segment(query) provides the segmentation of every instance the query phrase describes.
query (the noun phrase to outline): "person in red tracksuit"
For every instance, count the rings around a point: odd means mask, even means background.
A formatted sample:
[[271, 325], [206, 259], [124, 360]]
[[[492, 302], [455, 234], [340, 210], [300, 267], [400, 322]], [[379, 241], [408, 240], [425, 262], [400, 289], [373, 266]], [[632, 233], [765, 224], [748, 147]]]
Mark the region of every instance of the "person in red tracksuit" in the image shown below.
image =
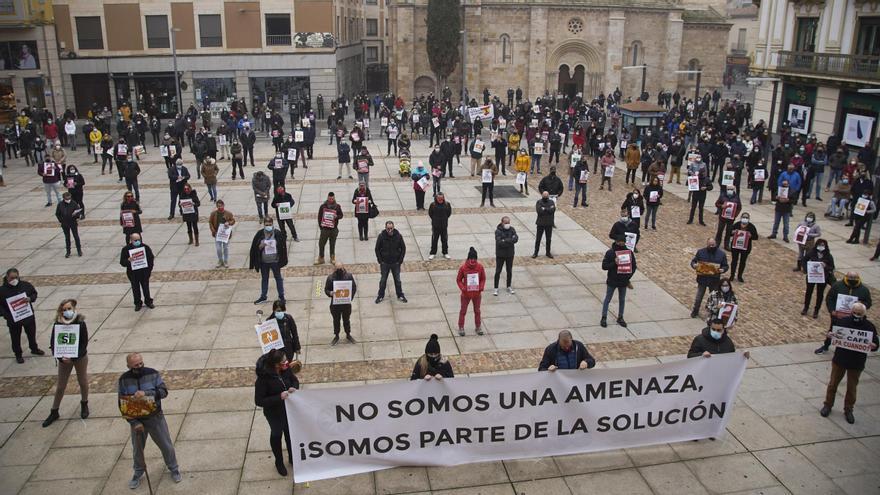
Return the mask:
[[472, 247], [470, 247], [467, 259], [460, 268], [457, 275], [457, 283], [461, 293], [461, 306], [458, 319], [459, 335], [465, 336], [464, 325], [465, 317], [469, 303], [473, 301], [476, 331], [476, 335], [484, 335], [481, 326], [481, 315], [480, 311], [481, 295], [486, 283], [486, 276], [484, 268], [477, 260], [477, 251]]

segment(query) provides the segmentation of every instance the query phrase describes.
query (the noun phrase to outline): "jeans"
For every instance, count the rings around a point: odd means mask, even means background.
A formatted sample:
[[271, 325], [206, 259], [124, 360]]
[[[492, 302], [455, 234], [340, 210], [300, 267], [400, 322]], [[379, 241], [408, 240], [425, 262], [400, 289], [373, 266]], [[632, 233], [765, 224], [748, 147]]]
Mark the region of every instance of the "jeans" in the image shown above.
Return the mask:
[[358, 172], [357, 174], [359, 183], [362, 182], [364, 183], [366, 187], [369, 187], [369, 172], [367, 173], [362, 173]]
[[[752, 191], [750, 203], [753, 204], [757, 201], [762, 201], [763, 197], [764, 183], [754, 183]], [[817, 188], [819, 183], [817, 182]]]
[[510, 289], [512, 281], [512, 273], [513, 255], [496, 258], [496, 269], [494, 279], [494, 288], [497, 289], [499, 285], [500, 276], [503, 269], [506, 267], [506, 272], [507, 276], [506, 281], [507, 282], [506, 286]]
[[553, 226], [540, 226], [540, 225], [536, 227], [536, 236], [534, 250], [534, 255], [537, 256], [540, 246], [542, 234], [546, 237], [545, 253], [549, 255], [551, 251], [551, 243]]
[[259, 220], [263, 220], [264, 217], [268, 215], [268, 200], [259, 199], [255, 199]]
[[857, 388], [862, 370], [852, 369], [847, 369], [832, 362], [831, 367], [831, 372], [825, 398], [824, 405], [829, 407], [833, 407], [838, 386], [845, 374], [847, 381], [847, 386], [844, 401], [844, 411], [852, 411], [854, 405], [857, 399]]
[[382, 262], [380, 265], [381, 276], [379, 284], [378, 298], [384, 298], [386, 290], [387, 280], [389, 272], [391, 272], [394, 283], [396, 296], [399, 298], [404, 296], [404, 295], [400, 278], [400, 263], [386, 263]]
[[319, 247], [319, 258], [324, 258], [326, 244], [327, 244], [328, 239], [330, 244], [329, 250], [331, 258], [335, 256], [335, 246], [338, 233], [338, 228], [329, 229], [325, 228], [320, 228]]
[[59, 191], [58, 184], [57, 182], [53, 183], [44, 183], [44, 187], [47, 199], [47, 203], [50, 204], [52, 203], [51, 193], [54, 192], [54, 194], [58, 203], [62, 201], [61, 195]]
[[442, 244], [442, 254], [448, 254], [448, 232], [446, 227], [440, 228], [432, 228], [432, 233], [430, 255], [436, 255], [438, 246], [438, 240], [440, 240]]
[[602, 311], [602, 318], [607, 318], [608, 308], [611, 300], [614, 294], [615, 290], [618, 292], [618, 314], [617, 312], [618, 319], [622, 319], [624, 314], [625, 306], [625, 299], [627, 290], [627, 286], [616, 287], [607, 283], [606, 288], [606, 294], [603, 302]]
[[216, 183], [214, 184], [206, 184], [206, 187], [209, 193], [209, 195], [212, 201], [216, 201], [217, 199], [217, 188]]
[[651, 220], [651, 227], [656, 229], [656, 218], [657, 212], [659, 208], [659, 204], [652, 204], [648, 203], [646, 207], [646, 213], [644, 221], [645, 228], [647, 228], [649, 219]]
[[261, 291], [260, 298], [264, 299], [267, 297], [269, 276], [271, 270], [275, 280], [279, 299], [284, 300], [284, 290], [283, 279], [278, 262], [273, 263], [262, 263], [260, 268], [261, 278]]
[[88, 358], [88, 354], [67, 363], [59, 361], [57, 362], [58, 372], [58, 378], [52, 408], [56, 410], [58, 409], [63, 398], [65, 391], [71, 373], [75, 368], [77, 375], [77, 380], [80, 388], [81, 402], [88, 402], [88, 376], [87, 372]]
[[479, 329], [481, 326], [481, 312], [480, 308], [481, 304], [481, 292], [468, 292], [466, 291], [461, 293], [460, 298], [460, 308], [458, 322], [458, 328], [461, 329], [464, 327], [465, 318], [469, 304], [473, 301], [475, 327]]
[[441, 187], [440, 189], [441, 181], [441, 177], [439, 176], [435, 176], [434, 178], [433, 176], [432, 187], [434, 196], [441, 192]]
[[698, 285], [693, 307], [692, 310], [692, 314], [696, 315], [700, 313], [699, 312], [706, 290], [713, 290], [714, 286], [718, 285], [719, 280], [715, 280], [709, 283], [697, 282]]
[[61, 225], [64, 235], [65, 239], [66, 251], [69, 255], [71, 251], [71, 235], [72, 233], [75, 243], [78, 252], [81, 252], [81, 245], [79, 236], [78, 231], [78, 225], [74, 223], [70, 225]]
[[341, 304], [339, 305], [330, 305], [330, 311], [332, 316], [334, 335], [338, 336], [340, 332], [340, 319], [346, 335], [351, 335], [351, 324], [350, 319], [352, 308], [351, 304]]
[[160, 449], [167, 468], [173, 473], [178, 471], [178, 466], [175, 452], [169, 430], [163, 413], [161, 412], [151, 417], [136, 420], [135, 424], [139, 423], [143, 425], [144, 429], [142, 433], [137, 433], [134, 428], [134, 424], [131, 425], [131, 437], [133, 453], [133, 462], [134, 476], [141, 477], [146, 469], [144, 458], [144, 450], [146, 443], [146, 438], [148, 434]]
[[789, 222], [791, 214], [789, 213], [775, 212], [773, 225], [772, 230], [772, 235], [776, 235], [778, 230], [779, 224], [781, 218], [783, 225], [783, 238], [786, 239], [788, 238], [789, 228]]
[[[815, 192], [815, 196], [817, 200], [821, 197], [821, 189], [822, 179], [825, 172], [821, 172], [814, 175], [812, 184], [814, 185]], [[805, 198], [809, 199], [811, 194], [809, 188], [805, 186], [805, 194], [806, 194]]]
[[536, 170], [539, 175], [540, 175], [540, 171], [541, 157], [543, 155], [533, 155], [532, 158], [530, 170], [530, 173], [534, 173]]
[[215, 247], [218, 260], [224, 264], [228, 264], [229, 251], [228, 247], [228, 243], [220, 242], [215, 240]]
[[578, 202], [578, 197], [582, 193], [581, 206], [587, 206], [588, 198], [588, 183], [583, 183], [577, 182], [575, 185], [575, 192], [573, 206], [577, 206]]
[[826, 188], [830, 188], [831, 182], [838, 183], [842, 175], [843, 169], [831, 169], [830, 175], [828, 180], [826, 184]]

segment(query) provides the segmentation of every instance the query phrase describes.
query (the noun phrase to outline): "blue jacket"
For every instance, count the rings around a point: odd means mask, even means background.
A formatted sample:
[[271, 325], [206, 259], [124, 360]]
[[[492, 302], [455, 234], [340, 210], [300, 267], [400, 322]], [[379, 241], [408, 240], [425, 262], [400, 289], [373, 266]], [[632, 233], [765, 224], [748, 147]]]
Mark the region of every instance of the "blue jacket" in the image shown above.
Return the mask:
[[[146, 396], [150, 396], [154, 398], [156, 405], [156, 409], [153, 415], [161, 413], [161, 399], [167, 397], [168, 393], [167, 388], [158, 371], [154, 369], [145, 367], [141, 369], [140, 376], [136, 376], [131, 369], [122, 374], [118, 382], [118, 394], [120, 401], [122, 396], [130, 396], [135, 394], [139, 390], [143, 391]], [[129, 423], [134, 423], [138, 420], [132, 419]]]
[[777, 186], [782, 187], [783, 185], [783, 181], [788, 181], [789, 185], [789, 189], [792, 194], [797, 193], [801, 189], [802, 183], [802, 179], [800, 173], [796, 171], [794, 172], [788, 172], [787, 170], [779, 175], [777, 182]]

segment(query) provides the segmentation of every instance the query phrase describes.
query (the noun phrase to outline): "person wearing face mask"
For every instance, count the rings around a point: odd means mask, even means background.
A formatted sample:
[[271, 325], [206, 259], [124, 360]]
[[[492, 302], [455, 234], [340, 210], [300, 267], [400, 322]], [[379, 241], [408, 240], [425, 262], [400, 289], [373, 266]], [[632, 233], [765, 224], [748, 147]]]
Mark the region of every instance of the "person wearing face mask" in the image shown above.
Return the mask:
[[708, 319], [707, 323], [710, 323], [712, 319], [719, 317], [719, 311], [724, 304], [738, 304], [736, 296], [729, 280], [723, 279], [720, 283], [718, 289], [711, 291], [707, 299], [706, 307], [708, 315]]
[[[713, 355], [720, 354], [732, 353], [736, 351], [735, 346], [730, 337], [722, 319], [718, 318], [712, 318], [708, 326], [703, 329], [699, 335], [694, 338], [687, 354], [687, 358], [693, 358], [700, 357], [709, 358]], [[749, 351], [744, 351], [743, 355], [747, 360], [750, 356]]]
[[[823, 406], [820, 411], [821, 417], [827, 417], [830, 413], [835, 401], [837, 390], [841, 380], [846, 376], [847, 386], [844, 401], [844, 416], [847, 423], [854, 424], [853, 408], [856, 401], [859, 380], [867, 360], [867, 353], [848, 349], [837, 344], [832, 361], [829, 381]], [[868, 333], [871, 343], [869, 347], [871, 352], [875, 352], [880, 344], [875, 326], [866, 317], [867, 307], [861, 303], [854, 303], [852, 307], [852, 314], [833, 321], [833, 324], [848, 329], [860, 330]], [[828, 335], [829, 340], [835, 333], [829, 330]]]
[[11, 268], [6, 271], [0, 289], [0, 313], [6, 320], [10, 335], [11, 346], [17, 363], [21, 364], [25, 362], [22, 356], [21, 339], [22, 330], [24, 330], [32, 354], [42, 356], [46, 353], [38, 347], [36, 336], [36, 323], [33, 305], [36, 301], [38, 294], [33, 285], [26, 281], [21, 280], [19, 272], [16, 268]]
[[71, 197], [73, 201], [80, 205], [82, 209], [80, 213], [80, 219], [85, 219], [85, 210], [83, 200], [84, 191], [83, 190], [85, 183], [84, 177], [80, 174], [78, 168], [73, 165], [68, 165], [63, 176], [63, 183]]
[[518, 179], [520, 181], [519, 174], [522, 174], [521, 179], [523, 182], [520, 186], [520, 193], [528, 197], [528, 173], [531, 166], [531, 160], [527, 149], [520, 149], [513, 166], [518, 174]]
[[691, 268], [695, 270], [696, 274], [697, 290], [691, 314], [691, 318], [698, 318], [701, 305], [707, 289], [711, 290], [718, 286], [720, 282], [721, 275], [727, 272], [729, 268], [726, 255], [723, 250], [718, 248], [715, 238], [708, 238], [706, 247], [698, 250], [690, 263]]
[[442, 177], [447, 177], [447, 173], [450, 178], [454, 178], [452, 161], [455, 154], [455, 147], [452, 142], [452, 137], [450, 136], [444, 139], [440, 144], [439, 151], [443, 161], [443, 172]]
[[648, 222], [650, 219], [652, 230], [656, 230], [656, 218], [663, 194], [663, 189], [658, 178], [655, 176], [650, 179], [649, 185], [645, 187], [643, 196], [646, 200], [647, 209], [646, 207], [645, 227], [648, 228]]
[[[368, 229], [370, 214], [370, 210], [375, 207], [371, 191], [364, 183], [360, 183], [354, 192], [351, 201], [354, 206], [354, 214], [358, 222], [357, 227], [358, 229], [359, 241], [368, 241]], [[416, 185], [418, 189], [417, 194], [421, 189]], [[424, 196], [424, 191], [422, 191], [422, 199]]]
[[59, 185], [62, 179], [62, 175], [64, 170], [62, 166], [48, 158], [46, 161], [36, 167], [38, 174], [42, 179], [43, 184], [47, 199], [46, 207], [52, 206], [52, 192], [57, 202], [61, 202], [61, 194], [59, 190]]
[[188, 244], [192, 245], [199, 246], [198, 215], [198, 209], [200, 206], [200, 200], [197, 192], [188, 184], [185, 184], [179, 198], [178, 205], [183, 222], [186, 224], [189, 241]]
[[290, 229], [292, 238], [295, 242], [299, 242], [297, 233], [291, 213], [290, 218], [282, 219], [279, 209], [279, 204], [287, 204], [290, 208], [292, 212], [293, 207], [296, 203], [292, 196], [286, 191], [284, 186], [277, 186], [271, 204], [275, 211], [279, 224], [282, 233], [286, 235], [286, 228]]
[[821, 228], [816, 222], [814, 213], [810, 212], [806, 214], [804, 221], [800, 222], [794, 232], [805, 232], [804, 243], [798, 243], [798, 255], [797, 264], [793, 271], [806, 271], [806, 266], [803, 260], [807, 253], [811, 251], [816, 241], [822, 234]]
[[[149, 283], [154, 264], [154, 255], [150, 247], [142, 242], [140, 233], [132, 233], [128, 244], [121, 249], [120, 256], [120, 265], [126, 268], [126, 273], [131, 285], [135, 311], [140, 311], [144, 304], [149, 308], [154, 308], [153, 300], [150, 293]], [[146, 266], [143, 266], [144, 261]]]
[[471, 302], [473, 303], [476, 332], [477, 335], [484, 335], [481, 326], [481, 296], [485, 286], [486, 280], [486, 276], [484, 268], [481, 263], [477, 260], [477, 253], [474, 247], [470, 247], [468, 253], [467, 259], [460, 267], [456, 277], [456, 281], [461, 293], [460, 296], [460, 308], [458, 322], [458, 329], [459, 336], [465, 336], [464, 324], [468, 306]]
[[[740, 213], [742, 206], [740, 197], [736, 193], [736, 189], [732, 186], [728, 186], [723, 189], [715, 203], [717, 211], [718, 220], [715, 237], [716, 245], [722, 244], [722, 236], [728, 232], [735, 219]], [[725, 247], [729, 239], [725, 239]]]
[[62, 201], [57, 204], [55, 215], [60, 224], [64, 234], [65, 238], [66, 251], [65, 258], [69, 258], [71, 253], [71, 235], [72, 233], [76, 245], [78, 256], [82, 256], [81, 244], [78, 232], [78, 220], [80, 216], [82, 208], [80, 204], [72, 200], [70, 192], [65, 192], [62, 197]]
[[571, 332], [568, 330], [563, 330], [559, 332], [557, 340], [546, 347], [543, 353], [541, 361], [538, 367], [538, 371], [545, 371], [554, 372], [558, 369], [571, 370], [583, 370], [595, 368], [596, 361], [582, 342], [573, 339]]
[[756, 228], [750, 221], [750, 215], [747, 213], [743, 213], [739, 222], [732, 224], [725, 238], [729, 239], [728, 243], [731, 253], [731, 267], [728, 281], [732, 281], [735, 273], [737, 279], [740, 283], [744, 283], [743, 275], [746, 265], [748, 257], [752, 249], [752, 243], [759, 238]]
[[212, 202], [217, 202], [217, 176], [220, 171], [215, 158], [209, 156], [202, 162], [201, 169], [201, 174], [202, 176]]
[[329, 240], [329, 247], [331, 263], [335, 263], [335, 250], [336, 240], [339, 232], [338, 227], [339, 220], [343, 218], [343, 212], [341, 206], [336, 202], [334, 192], [329, 192], [326, 201], [319, 208], [317, 219], [320, 232], [319, 243], [319, 256], [314, 265], [320, 265], [325, 263], [325, 248]]
[[178, 204], [178, 198], [191, 176], [187, 168], [183, 165], [183, 161], [178, 158], [175, 163], [175, 166], [168, 169], [167, 175], [169, 180], [169, 186], [171, 201], [168, 220], [170, 220], [174, 218], [176, 208]]
[[[427, 180], [430, 183], [429, 171], [424, 166], [423, 162], [420, 159], [412, 170], [410, 176], [412, 182], [415, 198], [417, 212], [418, 211], [424, 210], [424, 201], [426, 190], [418, 183], [423, 179]], [[439, 182], [439, 177], [435, 178], [435, 182]]]
[[[833, 283], [825, 299], [826, 308], [831, 316], [832, 324], [829, 328], [830, 332], [835, 321], [839, 320], [851, 315], [853, 302], [857, 302], [863, 304], [866, 309], [870, 309], [872, 305], [872, 300], [870, 291], [863, 283], [858, 273], [853, 271], [848, 271], [842, 280]], [[828, 351], [832, 339], [828, 337], [819, 348], [814, 351], [817, 354], [822, 354]]]
[[394, 223], [388, 220], [385, 224], [385, 228], [377, 237], [375, 248], [375, 252], [380, 268], [381, 275], [379, 285], [379, 289], [375, 303], [378, 304], [385, 298], [387, 280], [389, 272], [393, 275], [396, 296], [401, 302], [406, 303], [407, 301], [403, 291], [400, 276], [400, 267], [404, 260], [406, 252], [406, 246], [401, 234], [394, 227]]
[[274, 277], [279, 300], [285, 302], [283, 278], [281, 271], [288, 263], [286, 235], [279, 230], [274, 228], [272, 217], [266, 216], [263, 221], [263, 228], [254, 234], [249, 255], [249, 268], [261, 273], [261, 292], [259, 298], [253, 304], [261, 304], [267, 301], [268, 281], [270, 270]]
[[813, 315], [814, 320], [818, 318], [821, 303], [825, 294], [826, 286], [830, 285], [836, 282], [834, 275], [835, 266], [833, 257], [830, 251], [826, 240], [819, 238], [812, 249], [806, 253], [803, 264], [805, 273], [810, 262], [822, 264], [824, 275], [824, 280], [819, 283], [810, 283], [809, 276], [805, 277], [806, 281], [806, 288], [804, 300], [804, 305], [801, 315], [806, 316], [808, 311], [814, 290], [816, 293]]
[[631, 279], [636, 270], [636, 261], [633, 253], [626, 247], [626, 236], [618, 233], [611, 248], [606, 251], [602, 263], [602, 270], [607, 271], [606, 284], [606, 293], [603, 302], [600, 325], [607, 328], [607, 315], [610, 302], [616, 290], [618, 294], [618, 303], [617, 324], [623, 327], [628, 327], [624, 319], [625, 301], [627, 289], [631, 284]]
[[556, 204], [549, 197], [548, 191], [544, 191], [541, 198], [537, 201], [535, 206], [537, 215], [536, 222], [536, 236], [534, 250], [532, 258], [537, 258], [541, 243], [542, 235], [545, 239], [545, 253], [548, 258], [553, 258], [551, 251], [552, 232], [554, 224], [556, 208]]
[[438, 336], [432, 333], [425, 348], [425, 352], [415, 363], [410, 379], [411, 381], [418, 380], [422, 380], [429, 381], [433, 379], [440, 380], [454, 377], [453, 369], [450, 363], [441, 353]]
[[507, 290], [510, 295], [515, 294], [515, 290], [512, 286], [512, 268], [515, 252], [515, 245], [518, 241], [518, 236], [515, 230], [511, 224], [509, 216], [504, 216], [495, 231], [496, 253], [496, 267], [494, 279], [494, 286], [493, 295], [497, 297], [498, 293], [499, 281], [502, 270], [506, 265], [506, 272], [507, 276], [506, 283]]
[[125, 192], [120, 207], [120, 224], [123, 228], [123, 232], [126, 240], [126, 244], [129, 244], [131, 235], [136, 233], [141, 234], [142, 228], [140, 217], [142, 213], [141, 207], [131, 192]]
[[451, 204], [446, 199], [444, 194], [441, 192], [436, 195], [435, 199], [429, 206], [428, 211], [428, 215], [431, 221], [432, 232], [431, 245], [428, 260], [433, 260], [437, 253], [439, 240], [442, 246], [442, 254], [444, 258], [449, 259], [451, 258], [448, 253], [448, 222], [452, 212]]
[[[170, 432], [162, 408], [162, 400], [168, 396], [168, 389], [159, 372], [154, 369], [145, 367], [142, 356], [137, 352], [126, 355], [127, 371], [120, 376], [117, 387], [120, 409], [131, 428], [131, 435], [133, 458], [133, 475], [127, 486], [133, 490], [138, 487], [146, 469], [144, 458], [144, 451], [148, 433], [160, 450], [172, 480], [177, 484], [182, 481]], [[130, 407], [136, 405], [142, 407]]]
[[337, 143], [337, 151], [338, 171], [337, 180], [341, 179], [343, 172], [347, 170], [349, 179], [353, 179], [350, 166], [351, 160], [351, 149], [348, 143], [342, 142]]
[[564, 184], [557, 174], [556, 166], [551, 166], [548, 175], [542, 178], [539, 184], [538, 189], [540, 193], [547, 192], [551, 196], [558, 198], [564, 193]]
[[271, 172], [273, 181], [273, 187], [285, 186], [285, 181], [289, 167], [289, 163], [286, 158], [280, 151], [274, 154], [273, 158], [269, 160], [267, 167]]
[[[211, 235], [216, 238], [221, 223], [227, 227], [232, 227], [235, 223], [234, 214], [225, 208], [225, 204], [223, 200], [216, 201], [216, 209], [209, 215], [209, 227], [211, 231]], [[215, 239], [215, 247], [218, 259], [217, 268], [228, 267], [229, 249], [228, 251], [229, 241], [223, 242]]]
[[76, 311], [77, 303], [76, 299], [66, 299], [61, 302], [56, 311], [56, 318], [50, 336], [50, 350], [55, 354], [56, 332], [76, 332], [71, 334], [76, 340], [77, 349], [74, 353], [66, 352], [63, 357], [56, 357], [58, 372], [58, 378], [53, 402], [49, 416], [41, 423], [44, 428], [49, 426], [59, 418], [59, 409], [71, 373], [75, 368], [81, 396], [81, 408], [80, 417], [85, 420], [90, 414], [88, 404], [89, 387], [87, 369], [88, 363], [87, 348], [89, 336], [84, 316]]
[[874, 216], [877, 211], [877, 207], [872, 198], [872, 189], [864, 188], [860, 197], [853, 200], [850, 204], [862, 203], [867, 205], [863, 211], [859, 208], [851, 209], [851, 213], [850, 222], [853, 223], [853, 229], [846, 243], [851, 244], [858, 244], [862, 229], [865, 229], [863, 244], [867, 244]]
[[298, 390], [300, 385], [295, 373], [299, 371], [300, 367], [299, 362], [289, 363], [281, 349], [272, 349], [257, 360], [254, 396], [255, 405], [261, 408], [270, 428], [269, 443], [274, 456], [276, 470], [282, 476], [287, 476], [288, 472], [283, 460], [283, 450], [281, 441], [283, 435], [288, 451], [288, 463], [292, 464], [292, 448], [285, 403], [286, 399]]
[[278, 324], [282, 340], [284, 347], [283, 351], [287, 360], [296, 360], [301, 350], [301, 346], [298, 334], [297, 326], [293, 316], [286, 312], [286, 302], [277, 299], [273, 304], [273, 311], [272, 315]]
[[[340, 327], [343, 327], [346, 335], [346, 340], [353, 344], [357, 342], [351, 334], [351, 323], [350, 318], [352, 310], [352, 302], [356, 295], [357, 289], [357, 285], [352, 274], [347, 271], [341, 262], [335, 262], [334, 271], [325, 279], [324, 292], [331, 300], [330, 307], [330, 311], [333, 321], [334, 336], [330, 344], [332, 346], [338, 345], [339, 339]], [[342, 301], [337, 301], [334, 297], [334, 295], [345, 289], [336, 282], [350, 282], [351, 288], [349, 296]]]
[[369, 186], [369, 180], [370, 168], [374, 166], [373, 158], [366, 147], [360, 149], [360, 153], [356, 155], [355, 162], [353, 166], [357, 173], [358, 182], [362, 182]]
[[[630, 209], [621, 208], [619, 218], [612, 226], [609, 233], [609, 237], [612, 241], [616, 241], [617, 238], [622, 235], [626, 237], [628, 233], [636, 235], [636, 246], [640, 238], [640, 228], [638, 222], [631, 217], [632, 210]], [[634, 251], [638, 252], [636, 247]], [[637, 194], [636, 190], [633, 194]]]

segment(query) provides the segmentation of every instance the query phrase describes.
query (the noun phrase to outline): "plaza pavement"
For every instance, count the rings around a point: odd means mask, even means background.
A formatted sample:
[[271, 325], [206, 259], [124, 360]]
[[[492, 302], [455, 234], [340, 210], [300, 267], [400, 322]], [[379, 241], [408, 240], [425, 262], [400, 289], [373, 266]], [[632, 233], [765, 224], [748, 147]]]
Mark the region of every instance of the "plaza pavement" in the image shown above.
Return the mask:
[[[102, 175], [82, 148], [71, 155], [85, 177], [87, 218], [81, 225], [85, 256], [65, 259], [63, 238], [34, 169], [12, 160], [4, 173], [8, 187], [0, 188], [0, 268], [16, 266], [41, 294], [36, 306], [40, 344], [46, 347], [54, 309], [62, 298], [76, 297], [90, 328], [91, 418], [79, 420], [76, 383], [70, 383], [59, 421], [44, 430], [40, 425], [51, 404], [55, 370], [51, 358], [30, 358], [22, 365], [15, 364], [7, 335], [0, 336], [0, 477], [3, 493], [132, 493], [125, 485], [132, 471], [128, 429], [116, 410], [115, 384], [128, 352], [142, 351], [146, 364], [162, 371], [171, 392], [164, 405], [184, 477], [183, 484], [171, 482], [154, 445], [148, 442], [148, 462], [158, 493], [451, 493], [470, 494], [547, 493], [877, 493], [880, 486], [880, 358], [871, 357], [860, 384], [855, 426], [842, 421], [842, 386], [837, 409], [828, 420], [818, 416], [831, 358], [811, 353], [829, 322], [824, 310], [818, 321], [800, 316], [804, 276], [793, 273], [795, 245], [761, 239], [755, 244], [743, 284], [733, 284], [741, 303], [741, 318], [731, 335], [739, 347], [753, 352], [725, 438], [591, 454], [441, 468], [402, 468], [296, 486], [274, 473], [265, 420], [253, 404], [253, 364], [260, 353], [252, 329], [259, 278], [246, 268], [249, 241], [259, 227], [249, 182], [255, 168], [247, 167], [248, 182], [230, 181], [230, 161], [220, 161], [219, 195], [238, 219], [230, 250], [230, 270], [215, 270], [214, 248], [205, 219], [212, 208], [201, 180], [190, 181], [201, 195], [201, 247], [187, 246], [186, 230], [179, 217], [169, 222], [167, 182], [157, 150], [148, 146], [149, 154], [140, 161], [144, 240], [157, 254], [152, 286], [157, 308], [133, 312], [129, 286], [117, 259], [124, 238], [116, 218], [124, 186], [113, 175]], [[622, 163], [614, 179], [614, 192], [599, 191], [597, 178], [590, 179], [590, 208], [570, 208], [571, 192], [562, 195], [553, 240], [554, 259], [532, 258], [536, 196], [496, 199], [497, 208], [479, 208], [479, 181], [456, 166], [456, 179], [442, 182], [453, 209], [449, 230], [451, 260], [427, 261], [431, 225], [425, 213], [415, 211], [411, 182], [397, 177], [398, 160], [384, 157], [385, 140], [368, 141], [376, 162], [369, 184], [382, 214], [370, 224], [370, 242], [358, 242], [349, 204], [355, 181], [336, 181], [335, 151], [323, 137], [315, 144], [315, 159], [287, 185], [295, 200], [300, 243], [290, 243], [290, 263], [284, 272], [288, 310], [297, 322], [306, 367], [300, 377], [305, 387], [335, 387], [407, 378], [430, 333], [436, 333], [458, 376], [533, 372], [543, 347], [565, 328], [590, 346], [601, 366], [627, 366], [681, 359], [702, 323], [688, 317], [695, 286], [687, 261], [714, 231], [714, 217], [707, 210], [707, 227], [686, 224], [685, 186], [669, 185], [658, 216], [659, 231], [642, 231], [637, 275], [627, 301], [628, 328], [598, 326], [604, 287], [600, 259], [610, 241], [607, 235], [625, 193]], [[483, 299], [484, 337], [474, 336], [472, 312], [467, 318], [465, 338], [457, 336], [458, 291], [453, 278], [470, 245], [476, 248], [491, 280], [494, 269], [494, 227], [506, 213], [520, 236], [514, 268], [515, 295], [485, 293]], [[330, 266], [312, 267], [317, 251], [316, 209], [329, 191], [335, 191], [347, 217], [341, 221], [337, 255], [355, 275], [359, 288], [351, 321], [358, 344], [328, 345], [333, 331], [326, 298], [320, 291]], [[391, 298], [373, 305], [378, 278], [373, 249], [375, 235], [387, 219], [394, 220], [409, 247], [402, 275], [408, 305]], [[874, 247], [843, 244], [849, 230], [824, 218], [816, 202], [809, 202], [828, 238], [839, 270], [857, 269], [872, 288], [880, 284], [880, 270], [868, 259]], [[769, 234], [773, 205], [746, 206], [762, 238]], [[257, 166], [264, 170], [272, 149], [264, 138], [257, 145]], [[414, 160], [427, 160], [426, 140], [414, 142]], [[513, 185], [513, 175], [499, 176], [495, 187]], [[609, 322], [614, 320], [617, 303], [613, 300]], [[795, 220], [807, 210], [797, 206]]]

